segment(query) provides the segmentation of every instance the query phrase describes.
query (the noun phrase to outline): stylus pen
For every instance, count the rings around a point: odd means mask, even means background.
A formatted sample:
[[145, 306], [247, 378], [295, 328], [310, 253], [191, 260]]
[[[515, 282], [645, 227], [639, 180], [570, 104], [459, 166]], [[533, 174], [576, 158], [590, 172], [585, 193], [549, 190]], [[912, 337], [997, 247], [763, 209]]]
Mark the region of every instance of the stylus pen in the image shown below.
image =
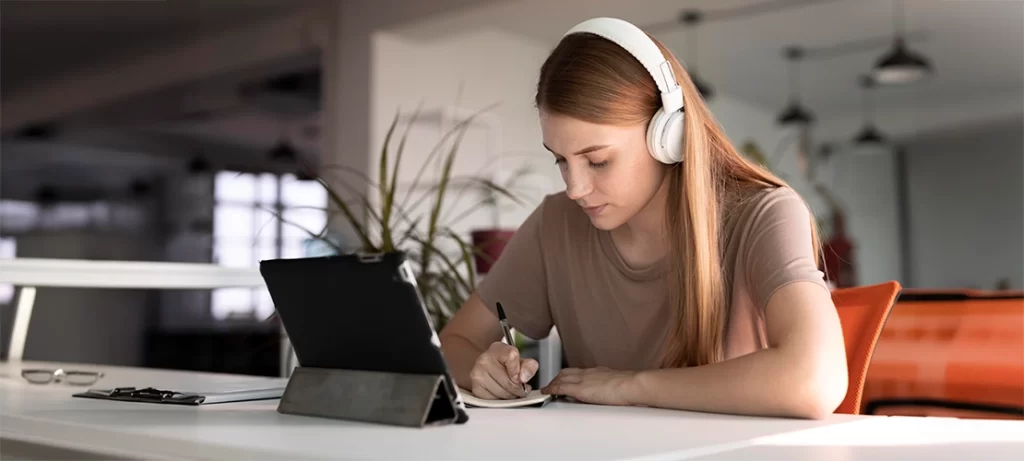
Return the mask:
[[[504, 311], [502, 306], [500, 302], [496, 302], [496, 305], [500, 324], [507, 342], [510, 345], [517, 348], [513, 337]], [[523, 383], [523, 387], [524, 393], [527, 388], [525, 383]]]

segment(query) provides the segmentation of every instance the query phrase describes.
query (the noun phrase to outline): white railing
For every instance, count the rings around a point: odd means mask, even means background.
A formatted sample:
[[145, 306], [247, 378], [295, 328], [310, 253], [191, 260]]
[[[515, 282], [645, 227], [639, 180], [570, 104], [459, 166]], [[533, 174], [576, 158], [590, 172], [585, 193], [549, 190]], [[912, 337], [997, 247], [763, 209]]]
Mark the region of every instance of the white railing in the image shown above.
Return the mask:
[[[211, 264], [193, 263], [85, 260], [16, 258], [0, 260], [0, 282], [20, 287], [9, 345], [8, 361], [22, 361], [37, 288], [42, 287], [107, 288], [136, 289], [207, 289], [240, 287], [247, 288], [265, 287], [265, 282], [256, 268], [229, 268]], [[293, 362], [290, 343], [282, 330], [281, 363], [281, 376], [287, 376]]]

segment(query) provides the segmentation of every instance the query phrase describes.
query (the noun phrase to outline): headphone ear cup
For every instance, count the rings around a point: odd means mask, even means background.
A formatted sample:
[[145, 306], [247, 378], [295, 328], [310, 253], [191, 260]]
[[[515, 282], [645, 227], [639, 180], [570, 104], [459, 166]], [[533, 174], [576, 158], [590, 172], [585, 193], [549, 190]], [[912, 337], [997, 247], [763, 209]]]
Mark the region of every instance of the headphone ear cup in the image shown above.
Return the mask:
[[683, 111], [675, 111], [670, 116], [663, 133], [663, 138], [662, 142], [666, 147], [668, 159], [673, 163], [677, 163], [682, 162], [684, 153], [685, 145], [684, 141], [685, 137], [685, 115]]
[[670, 114], [666, 114], [660, 108], [657, 113], [653, 116], [647, 130], [647, 138], [648, 150], [655, 159], [666, 164], [671, 164], [681, 162], [683, 153], [684, 117], [683, 111], [675, 111]]

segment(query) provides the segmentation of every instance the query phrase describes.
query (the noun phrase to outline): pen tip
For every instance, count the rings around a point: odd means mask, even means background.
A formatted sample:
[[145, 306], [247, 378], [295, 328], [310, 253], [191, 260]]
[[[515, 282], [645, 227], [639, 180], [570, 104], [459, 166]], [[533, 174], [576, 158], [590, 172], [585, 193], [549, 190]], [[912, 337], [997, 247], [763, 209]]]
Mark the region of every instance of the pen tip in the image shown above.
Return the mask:
[[499, 319], [502, 320], [506, 319], [505, 313], [502, 306], [500, 302], [496, 302], [497, 311], [499, 316]]

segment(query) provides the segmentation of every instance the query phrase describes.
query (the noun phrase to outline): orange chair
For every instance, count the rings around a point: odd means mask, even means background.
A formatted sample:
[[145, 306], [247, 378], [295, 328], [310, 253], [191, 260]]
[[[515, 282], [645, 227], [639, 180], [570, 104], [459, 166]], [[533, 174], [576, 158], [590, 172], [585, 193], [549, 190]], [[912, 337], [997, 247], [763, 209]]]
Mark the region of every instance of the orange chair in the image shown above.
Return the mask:
[[837, 289], [832, 292], [832, 298], [838, 312], [843, 332], [848, 364], [849, 382], [847, 395], [835, 412], [849, 414], [859, 414], [866, 375], [876, 344], [891, 310], [902, 289], [901, 283], [894, 281], [874, 285]]

